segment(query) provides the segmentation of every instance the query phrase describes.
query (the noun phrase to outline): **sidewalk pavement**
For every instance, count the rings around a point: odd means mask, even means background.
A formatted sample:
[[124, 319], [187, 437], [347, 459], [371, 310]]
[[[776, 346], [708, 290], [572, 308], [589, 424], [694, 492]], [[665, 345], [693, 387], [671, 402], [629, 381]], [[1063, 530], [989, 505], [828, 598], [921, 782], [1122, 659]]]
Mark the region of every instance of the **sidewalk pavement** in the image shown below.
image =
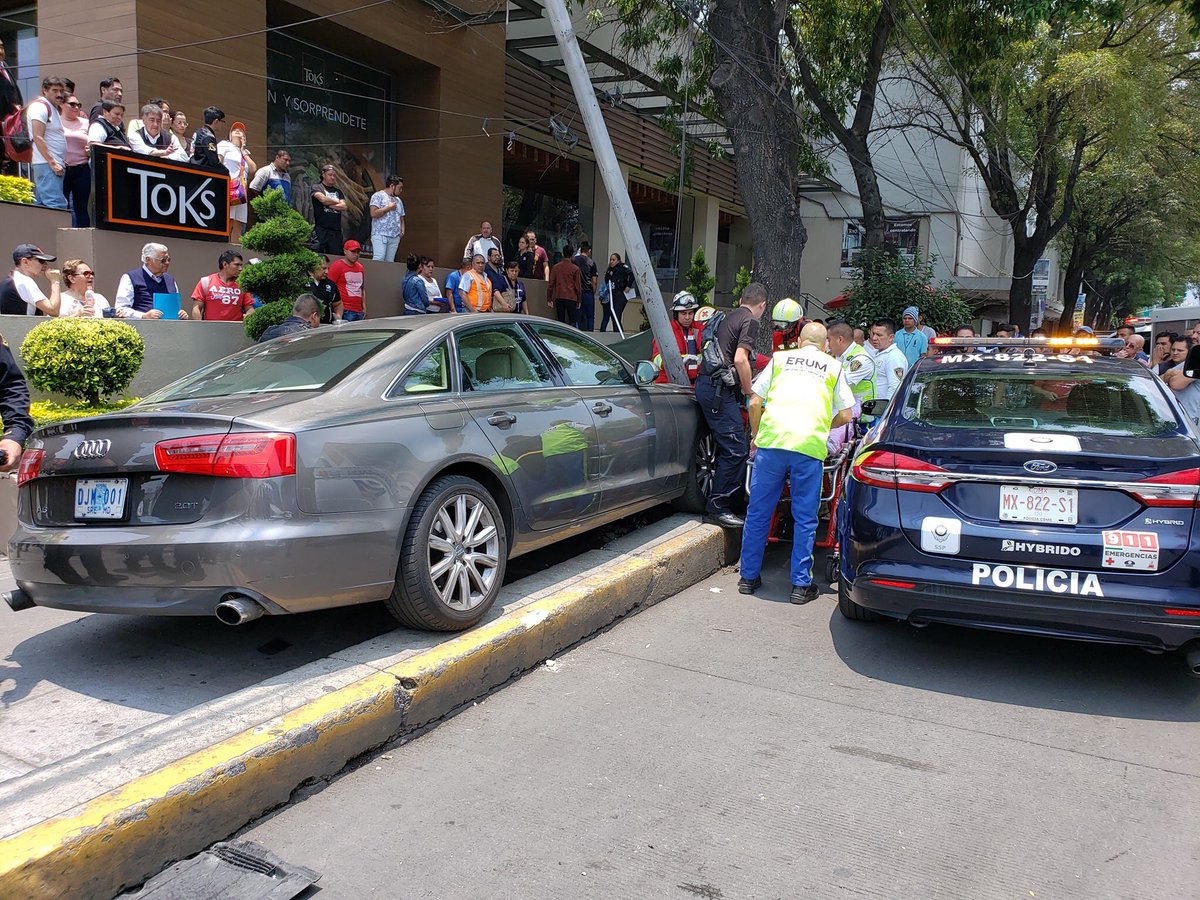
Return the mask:
[[0, 784], [0, 896], [109, 898], [126, 885], [139, 883], [167, 863], [194, 853], [286, 799], [300, 783], [334, 774], [352, 758], [399, 735], [429, 727], [466, 704], [628, 614], [672, 596], [714, 572], [724, 562], [726, 537], [721, 530], [677, 515], [550, 570], [504, 587], [493, 616], [471, 631], [451, 636], [395, 630], [212, 702], [205, 703], [97, 747]]

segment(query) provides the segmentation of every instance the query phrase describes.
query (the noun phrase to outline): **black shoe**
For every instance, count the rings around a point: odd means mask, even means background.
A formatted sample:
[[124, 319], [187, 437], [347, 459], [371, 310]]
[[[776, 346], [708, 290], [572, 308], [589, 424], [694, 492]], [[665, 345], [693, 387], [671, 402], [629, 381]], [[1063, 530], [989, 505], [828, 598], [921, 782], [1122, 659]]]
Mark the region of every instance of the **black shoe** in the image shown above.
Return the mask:
[[820, 592], [818, 586], [814, 583], [804, 586], [793, 586], [790, 596], [790, 603], [797, 605], [804, 605], [818, 598]]
[[754, 594], [761, 586], [762, 582], [761, 577], [757, 577], [751, 580], [740, 579], [738, 583], [738, 591], [742, 594]]
[[703, 520], [707, 523], [717, 525], [723, 528], [730, 529], [740, 529], [744, 527], [745, 522], [743, 518], [731, 512], [725, 512], [718, 514], [706, 514]]

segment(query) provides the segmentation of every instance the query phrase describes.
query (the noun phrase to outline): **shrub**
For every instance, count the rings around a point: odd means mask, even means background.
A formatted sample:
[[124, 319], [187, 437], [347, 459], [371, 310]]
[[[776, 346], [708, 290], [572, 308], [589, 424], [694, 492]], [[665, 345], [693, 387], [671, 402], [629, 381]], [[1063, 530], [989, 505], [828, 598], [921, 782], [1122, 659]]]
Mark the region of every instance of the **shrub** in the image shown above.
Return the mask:
[[143, 363], [145, 345], [138, 331], [124, 322], [106, 319], [65, 318], [46, 321], [31, 330], [21, 345], [22, 362], [30, 382], [40, 389], [98, 405], [102, 398], [125, 391]]
[[[317, 255], [305, 246], [312, 232], [312, 227], [303, 216], [288, 205], [280, 189], [271, 189], [251, 202], [259, 222], [243, 235], [243, 249], [270, 255], [269, 259], [245, 267], [239, 277], [239, 287], [259, 298], [267, 307], [286, 300], [288, 311], [281, 318], [290, 314], [290, 304], [296, 297], [307, 290], [310, 282], [309, 273], [317, 261]], [[245, 319], [246, 334], [255, 340], [274, 321], [267, 321], [274, 313], [264, 316], [261, 309]]]
[[84, 418], [122, 410], [136, 402], [141, 398], [123, 398], [114, 401], [104, 402], [94, 405], [86, 403], [72, 403], [66, 404], [53, 401], [35, 401], [30, 404], [30, 413], [36, 426], [40, 427], [74, 419]]
[[[862, 261], [862, 267], [846, 291], [849, 298], [844, 317], [850, 324], [871, 323], [882, 318], [892, 319], [899, 328], [903, 309], [915, 305], [920, 311], [923, 323], [939, 333], [949, 332], [960, 324], [970, 321], [972, 314], [971, 306], [947, 283], [937, 286], [932, 285], [932, 265], [918, 256], [910, 262], [896, 255], [880, 251], [871, 258]], [[864, 277], [864, 271], [869, 271], [871, 277]]]
[[701, 304], [705, 304], [711, 300], [709, 296], [716, 284], [716, 279], [712, 277], [710, 268], [707, 262], [703, 247], [697, 247], [686, 275], [686, 288]]
[[247, 316], [244, 322], [245, 333], [256, 343], [263, 333], [270, 327], [281, 322], [291, 315], [293, 301], [286, 299], [263, 305]]
[[750, 284], [752, 280], [752, 273], [747, 267], [743, 265], [739, 269], [735, 276], [735, 281], [733, 291], [734, 305], [737, 306], [740, 302], [740, 297], [746, 286]]
[[0, 201], [6, 201], [30, 205], [34, 204], [34, 183], [27, 179], [15, 176], [0, 176]]

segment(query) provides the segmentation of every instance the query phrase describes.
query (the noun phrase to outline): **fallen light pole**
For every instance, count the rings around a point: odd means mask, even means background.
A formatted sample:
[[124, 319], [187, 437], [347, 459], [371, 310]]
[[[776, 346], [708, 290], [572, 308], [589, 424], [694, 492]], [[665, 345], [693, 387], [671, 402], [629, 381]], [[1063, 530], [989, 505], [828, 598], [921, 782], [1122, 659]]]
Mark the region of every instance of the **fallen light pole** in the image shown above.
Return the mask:
[[685, 386], [690, 385], [650, 259], [617, 160], [564, 0], [543, 0], [562, 55], [565, 68], [570, 79], [617, 224], [625, 244], [626, 255], [640, 289], [649, 321], [668, 377], [674, 383]]

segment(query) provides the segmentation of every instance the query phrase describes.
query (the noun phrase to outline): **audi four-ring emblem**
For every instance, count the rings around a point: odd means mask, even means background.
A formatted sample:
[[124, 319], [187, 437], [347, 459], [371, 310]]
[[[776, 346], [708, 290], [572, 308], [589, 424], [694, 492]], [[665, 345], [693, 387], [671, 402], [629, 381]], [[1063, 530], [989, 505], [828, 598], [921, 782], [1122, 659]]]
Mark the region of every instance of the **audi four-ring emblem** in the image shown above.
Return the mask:
[[98, 440], [86, 440], [81, 442], [75, 449], [72, 454], [73, 458], [78, 459], [96, 459], [101, 458], [107, 455], [111, 447], [111, 440], [105, 439]]

